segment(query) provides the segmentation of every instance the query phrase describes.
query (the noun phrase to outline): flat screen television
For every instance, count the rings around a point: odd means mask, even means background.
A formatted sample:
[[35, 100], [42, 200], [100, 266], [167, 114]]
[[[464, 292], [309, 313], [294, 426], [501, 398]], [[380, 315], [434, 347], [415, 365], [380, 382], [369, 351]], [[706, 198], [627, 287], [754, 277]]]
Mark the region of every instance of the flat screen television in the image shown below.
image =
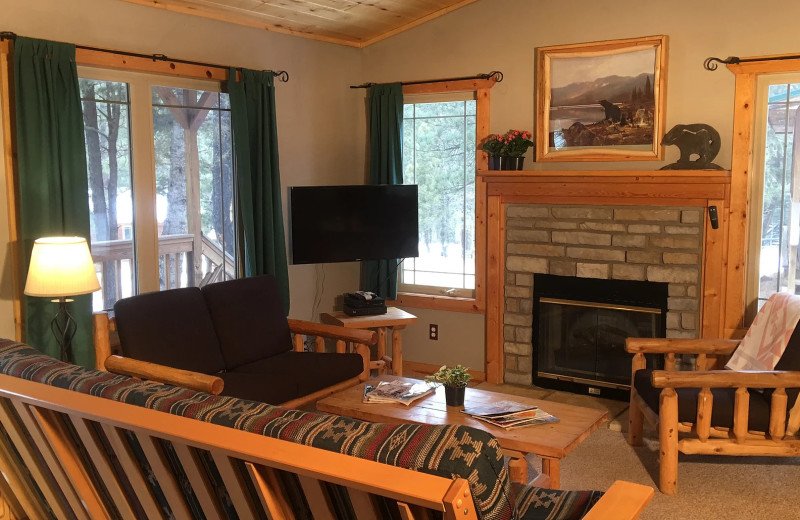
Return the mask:
[[323, 263], [418, 257], [418, 189], [416, 185], [352, 185], [348, 186], [314, 186], [290, 188], [290, 239], [293, 264]]

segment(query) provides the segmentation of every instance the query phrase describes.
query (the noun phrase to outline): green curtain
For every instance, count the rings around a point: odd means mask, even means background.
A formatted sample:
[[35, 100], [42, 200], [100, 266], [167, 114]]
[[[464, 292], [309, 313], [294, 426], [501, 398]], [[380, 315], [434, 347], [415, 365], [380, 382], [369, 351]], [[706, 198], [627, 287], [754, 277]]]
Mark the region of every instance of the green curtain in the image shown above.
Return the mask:
[[[46, 236], [80, 236], [89, 239], [90, 227], [87, 174], [83, 122], [74, 45], [17, 37], [14, 46], [14, 92], [16, 103], [16, 127], [20, 236], [22, 279], [26, 278], [34, 239]], [[60, 357], [60, 348], [50, 328], [50, 322], [58, 310], [58, 306], [47, 298], [23, 296], [24, 330], [26, 343], [56, 358]], [[89, 367], [94, 366], [91, 314], [91, 295], [76, 296], [68, 308], [78, 324], [72, 345], [74, 363]]]
[[[380, 184], [402, 184], [402, 144], [403, 100], [402, 85], [398, 83], [371, 86], [369, 95], [370, 146], [369, 150], [370, 166], [369, 182], [373, 185]], [[398, 258], [363, 262], [363, 277], [362, 286], [364, 290], [373, 291], [381, 296], [394, 299], [397, 295], [397, 273]]]
[[234, 153], [238, 193], [237, 197], [246, 277], [269, 274], [276, 278], [284, 309], [288, 316], [290, 306], [288, 270], [282, 209], [275, 102], [274, 73], [241, 69], [241, 81], [237, 81], [236, 69], [231, 68], [229, 72], [228, 89], [230, 98]]

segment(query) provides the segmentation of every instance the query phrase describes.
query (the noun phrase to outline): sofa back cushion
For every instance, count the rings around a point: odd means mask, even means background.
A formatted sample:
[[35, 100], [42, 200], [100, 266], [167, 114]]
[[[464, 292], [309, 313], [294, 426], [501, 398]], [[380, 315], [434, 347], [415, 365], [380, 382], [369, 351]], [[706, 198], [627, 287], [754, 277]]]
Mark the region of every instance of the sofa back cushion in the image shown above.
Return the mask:
[[224, 370], [225, 366], [213, 324], [200, 289], [195, 287], [189, 287], [143, 294], [119, 300], [114, 307], [120, 341], [120, 347], [124, 356], [187, 370], [211, 374]]
[[232, 370], [239, 366], [291, 350], [291, 337], [287, 320], [285, 316], [274, 277], [268, 275], [221, 282], [207, 285], [201, 290], [211, 316], [220, 343], [222, 354], [227, 369]]

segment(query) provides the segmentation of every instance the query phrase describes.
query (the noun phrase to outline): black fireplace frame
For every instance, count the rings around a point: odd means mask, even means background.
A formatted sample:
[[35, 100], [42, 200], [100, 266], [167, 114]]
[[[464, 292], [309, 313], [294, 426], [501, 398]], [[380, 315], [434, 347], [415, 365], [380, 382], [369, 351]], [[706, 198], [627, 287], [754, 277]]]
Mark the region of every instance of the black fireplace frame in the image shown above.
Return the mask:
[[[569, 377], [557, 378], [537, 376], [539, 369], [538, 344], [540, 327], [539, 320], [540, 316], [541, 298], [554, 298], [615, 305], [660, 309], [661, 315], [659, 337], [666, 337], [666, 322], [668, 298], [668, 283], [630, 280], [583, 278], [545, 274], [534, 274], [534, 284], [532, 335], [532, 384], [541, 387], [626, 401], [630, 399], [630, 385], [609, 385], [602, 382], [577, 381]], [[653, 362], [661, 361], [654, 358]]]

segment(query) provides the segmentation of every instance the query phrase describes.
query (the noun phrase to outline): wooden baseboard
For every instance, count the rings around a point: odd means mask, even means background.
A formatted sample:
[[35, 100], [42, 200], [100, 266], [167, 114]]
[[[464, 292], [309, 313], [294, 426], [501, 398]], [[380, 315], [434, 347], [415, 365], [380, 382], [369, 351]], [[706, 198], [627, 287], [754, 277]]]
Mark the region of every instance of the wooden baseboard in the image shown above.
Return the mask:
[[[415, 372], [423, 374], [434, 374], [442, 365], [423, 363], [403, 360], [403, 374], [410, 372]], [[477, 383], [484, 382], [486, 379], [485, 372], [474, 370], [468, 370], [468, 373], [474, 377], [469, 383]]]

